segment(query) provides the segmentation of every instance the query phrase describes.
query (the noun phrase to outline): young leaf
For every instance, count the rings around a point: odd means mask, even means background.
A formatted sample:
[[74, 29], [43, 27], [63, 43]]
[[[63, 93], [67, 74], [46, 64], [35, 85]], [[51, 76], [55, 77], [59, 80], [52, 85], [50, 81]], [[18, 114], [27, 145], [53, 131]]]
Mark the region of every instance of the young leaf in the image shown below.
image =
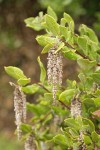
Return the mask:
[[51, 33], [53, 33], [53, 35], [58, 36], [60, 32], [58, 23], [56, 22], [54, 18], [49, 15], [46, 15], [46, 23], [48, 28]]
[[20, 78], [17, 82], [19, 85], [24, 86], [28, 84], [29, 82], [30, 84], [31, 79], [29, 78]]
[[45, 35], [40, 35], [42, 36], [37, 36], [36, 40], [37, 40], [38, 43], [42, 46], [46, 46], [48, 44], [52, 44], [56, 43], [57, 39], [52, 37], [52, 38]]
[[94, 31], [86, 26], [87, 25], [82, 24], [79, 28], [79, 31], [81, 35], [87, 35], [89, 38], [90, 39], [94, 42], [98, 43], [98, 39]]
[[41, 70], [40, 79], [41, 82], [44, 83], [46, 76], [46, 71], [43, 64], [40, 59], [40, 57], [37, 58], [39, 59], [37, 59]]
[[84, 37], [78, 37], [78, 44], [80, 48], [81, 49], [82, 49], [85, 55], [88, 55], [87, 48], [87, 39]]
[[94, 130], [91, 135], [92, 139], [95, 143], [99, 141], [100, 140], [100, 136], [99, 138], [100, 134], [99, 136]]
[[69, 104], [72, 98], [75, 93], [75, 89], [68, 89], [70, 90], [66, 90], [60, 94], [59, 99], [60, 100], [67, 102]]
[[71, 37], [71, 31], [68, 31], [68, 28], [64, 27], [65, 26], [60, 25], [60, 33], [61, 37], [64, 37], [67, 43], [70, 39]]
[[100, 107], [100, 97], [96, 97], [98, 98], [93, 98], [94, 102], [97, 107]]
[[92, 76], [94, 80], [97, 84], [100, 84], [100, 71], [95, 71], [97, 72], [94, 72]]
[[54, 52], [56, 53], [61, 50], [64, 46], [64, 42], [61, 42], [58, 47], [56, 51]]
[[75, 51], [65, 46], [62, 50], [62, 52], [65, 58], [67, 58], [72, 60], [76, 60], [81, 57], [79, 55], [75, 53]]
[[61, 23], [60, 21], [61, 26], [64, 26], [65, 28], [66, 22], [67, 22], [65, 18], [61, 18]]
[[64, 17], [66, 20], [66, 24], [67, 22], [69, 27], [73, 32], [74, 30], [74, 22], [70, 15], [69, 15], [66, 13], [64, 13]]
[[89, 70], [93, 68], [94, 66], [95, 68], [96, 62], [97, 61], [90, 61], [87, 59], [86, 59], [81, 58], [77, 60], [78, 63], [81, 69], [85, 70]]
[[53, 136], [53, 140], [56, 144], [68, 146], [67, 145], [66, 137], [64, 135], [60, 134], [56, 135], [54, 138]]
[[45, 28], [43, 25], [44, 20], [44, 16], [42, 11], [41, 13], [40, 11], [39, 16], [35, 17], [36, 18], [32, 17], [28, 18], [24, 20], [26, 24], [26, 26], [31, 28], [37, 31], [39, 31]]
[[32, 131], [32, 129], [31, 125], [26, 124], [22, 123], [24, 124], [21, 124], [21, 128], [23, 132], [28, 133]]
[[94, 131], [95, 129], [95, 127], [92, 121], [86, 118], [83, 118], [83, 123], [86, 127], [87, 124], [87, 129], [86, 130], [90, 132], [90, 133]]
[[86, 135], [83, 136], [84, 142], [87, 146], [88, 145], [92, 144], [92, 141], [90, 137]]
[[47, 12], [47, 14], [51, 16], [57, 21], [57, 15], [56, 14], [51, 7], [48, 7]]
[[53, 46], [52, 44], [47, 44], [43, 49], [41, 53], [44, 54], [48, 52]]
[[34, 104], [27, 103], [27, 107], [28, 111], [32, 112], [39, 116], [39, 118], [42, 113], [42, 115], [46, 113], [47, 113], [48, 109], [47, 107], [45, 110], [45, 107], [41, 105], [37, 104], [38, 105]]
[[71, 127], [78, 131], [79, 129], [80, 131], [81, 127], [79, 123], [73, 118], [69, 118], [64, 120], [66, 125], [69, 127]]
[[10, 66], [6, 67], [5, 66], [5, 70], [8, 75], [18, 80], [19, 79], [23, 79], [21, 78], [27, 79], [27, 78], [24, 74], [22, 70], [16, 67]]
[[32, 94], [36, 93], [39, 89], [40, 87], [36, 84], [32, 84], [34, 85], [25, 86], [27, 87], [22, 87], [22, 91], [23, 91], [27, 94]]

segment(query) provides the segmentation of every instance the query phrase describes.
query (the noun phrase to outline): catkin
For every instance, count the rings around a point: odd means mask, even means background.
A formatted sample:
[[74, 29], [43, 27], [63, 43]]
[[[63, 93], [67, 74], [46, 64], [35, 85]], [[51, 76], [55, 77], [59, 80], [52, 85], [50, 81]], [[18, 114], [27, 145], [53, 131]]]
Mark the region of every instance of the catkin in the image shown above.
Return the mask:
[[[75, 96], [71, 102], [71, 116], [75, 118], [77, 118], [77, 117], [82, 115], [82, 108], [81, 103], [78, 97], [79, 96], [78, 94], [76, 98]], [[84, 132], [80, 131], [80, 135], [79, 136], [78, 141], [81, 142], [80, 147], [79, 145], [79, 150], [86, 150], [86, 146], [83, 140], [83, 133]]]
[[75, 117], [81, 116], [81, 112], [82, 114], [81, 110], [82, 110], [81, 106], [81, 102], [76, 98], [74, 98], [71, 103], [71, 116], [77, 118]]
[[36, 148], [35, 144], [33, 140], [34, 139], [32, 134], [30, 134], [27, 138], [25, 142], [25, 150], [36, 150]]
[[48, 83], [52, 85], [53, 85], [52, 91], [53, 93], [54, 105], [56, 104], [55, 100], [56, 102], [56, 94], [58, 89], [58, 85], [61, 86], [62, 82], [62, 66], [63, 68], [62, 61], [62, 57], [61, 52], [59, 52], [55, 53], [56, 48], [55, 50], [55, 48], [51, 48], [49, 52], [48, 51], [48, 56], [47, 60], [48, 58], [47, 69]]
[[15, 88], [14, 93], [14, 105], [15, 117], [15, 121], [17, 128], [17, 132], [18, 140], [20, 140], [22, 135], [21, 126], [22, 122], [26, 122], [26, 97], [24, 93], [23, 92], [22, 90], [21, 92], [21, 87], [17, 85], [15, 85], [15, 84], [10, 82], [10, 85], [14, 87]]

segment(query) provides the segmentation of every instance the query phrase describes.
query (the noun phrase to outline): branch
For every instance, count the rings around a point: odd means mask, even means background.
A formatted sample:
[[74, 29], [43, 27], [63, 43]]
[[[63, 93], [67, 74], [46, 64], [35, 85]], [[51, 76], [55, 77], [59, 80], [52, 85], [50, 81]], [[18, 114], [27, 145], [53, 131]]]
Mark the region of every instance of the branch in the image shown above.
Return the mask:
[[60, 100], [58, 100], [61, 104], [69, 110], [70, 110], [70, 107], [65, 104], [65, 103]]
[[36, 84], [38, 85], [48, 92], [51, 93], [50, 91], [41, 84], [39, 83]]

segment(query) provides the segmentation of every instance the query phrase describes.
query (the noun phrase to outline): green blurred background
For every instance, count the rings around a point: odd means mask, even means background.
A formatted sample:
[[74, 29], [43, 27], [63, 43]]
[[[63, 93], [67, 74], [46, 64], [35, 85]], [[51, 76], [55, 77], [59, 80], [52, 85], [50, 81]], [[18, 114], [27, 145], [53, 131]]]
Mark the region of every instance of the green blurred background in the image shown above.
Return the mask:
[[[4, 149], [5, 150], [21, 150], [25, 149], [17, 142], [15, 134], [14, 136], [15, 126], [14, 122], [13, 99], [13, 89], [9, 86], [9, 81], [13, 80], [5, 74], [4, 70], [4, 66], [8, 66], [11, 65], [19, 67], [23, 70], [28, 77], [32, 78], [32, 82], [35, 82], [39, 80], [39, 69], [37, 61], [37, 56], [40, 55], [41, 47], [40, 48], [35, 40], [36, 35], [44, 32], [39, 32], [39, 33], [31, 30], [31, 29], [25, 27], [24, 19], [37, 15], [39, 11], [43, 11], [45, 14], [47, 6], [51, 6], [59, 16], [59, 20], [62, 16], [63, 11], [64, 12], [68, 13], [74, 18], [76, 26], [76, 33], [78, 29], [78, 28], [81, 23], [85, 24], [94, 29], [99, 39], [100, 37], [100, 0], [0, 0], [0, 150]], [[75, 72], [77, 68], [74, 62], [64, 60], [64, 79], [69, 78], [74, 79], [75, 77]], [[46, 66], [46, 56], [45, 54], [42, 58], [42, 59]], [[30, 96], [27, 98], [34, 102], [34, 96]]]

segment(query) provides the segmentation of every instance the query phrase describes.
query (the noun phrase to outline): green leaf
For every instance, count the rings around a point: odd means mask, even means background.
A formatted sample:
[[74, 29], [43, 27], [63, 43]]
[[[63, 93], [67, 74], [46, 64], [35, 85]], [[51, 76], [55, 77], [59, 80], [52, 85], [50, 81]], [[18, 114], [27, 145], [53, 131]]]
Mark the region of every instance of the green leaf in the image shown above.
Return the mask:
[[46, 107], [38, 104], [36, 105], [37, 104], [33, 104], [27, 103], [27, 107], [28, 111], [32, 112], [36, 115], [40, 117], [41, 115], [42, 113], [42, 115], [46, 113], [47, 113], [48, 109], [46, 108], [44, 108]]
[[55, 114], [59, 115], [60, 116], [65, 116], [67, 113], [69, 111], [61, 108], [58, 109], [58, 107], [54, 106], [52, 108]]
[[31, 79], [29, 78], [20, 78], [17, 82], [19, 85], [24, 86], [28, 84], [29, 82], [30, 84]]
[[90, 98], [85, 98], [87, 99], [84, 99], [83, 103], [86, 107], [88, 109], [92, 107], [95, 107], [95, 105], [94, 101]]
[[88, 55], [87, 48], [87, 39], [84, 37], [78, 37], [78, 44], [80, 48], [81, 49], [82, 49], [85, 55]]
[[46, 71], [43, 64], [40, 59], [40, 57], [37, 58], [39, 59], [37, 59], [41, 70], [40, 79], [41, 82], [44, 83], [46, 76]]
[[69, 127], [71, 127], [78, 131], [79, 129], [80, 131], [81, 127], [79, 123], [73, 118], [69, 118], [64, 120], [65, 124]]
[[67, 144], [66, 137], [64, 135], [60, 134], [56, 135], [54, 138], [53, 136], [53, 140], [56, 144], [60, 145], [64, 145], [67, 146]]
[[39, 16], [35, 17], [36, 18], [32, 17], [28, 18], [24, 20], [27, 27], [29, 27], [37, 31], [39, 31], [45, 28], [43, 25], [44, 19], [44, 17], [43, 12], [39, 12]]
[[100, 134], [99, 136], [94, 130], [91, 135], [93, 142], [97, 143], [100, 139], [100, 136], [99, 138]]
[[100, 107], [100, 97], [96, 98], [93, 99], [96, 106], [99, 107]]
[[60, 26], [60, 33], [61, 37], [64, 37], [67, 43], [70, 39], [71, 37], [71, 31], [67, 30], [69, 29], [61, 25]]
[[66, 19], [66, 23], [68, 23], [68, 25], [70, 29], [70, 30], [74, 31], [74, 22], [70, 15], [69, 15], [66, 13], [64, 13], [64, 18]]
[[94, 80], [97, 84], [100, 84], [100, 71], [95, 71], [97, 72], [94, 72], [92, 76]]
[[79, 136], [79, 134], [77, 130], [74, 129], [76, 128], [68, 127], [63, 129], [65, 130], [63, 131], [65, 131], [70, 134], [73, 136], [71, 137], [75, 137], [74, 138]]
[[62, 52], [65, 58], [68, 58], [72, 60], [76, 60], [81, 57], [79, 55], [75, 53], [75, 51], [65, 46], [62, 50]]
[[53, 117], [51, 113], [50, 115], [47, 116], [43, 123], [43, 125], [47, 124], [48, 123], [52, 120]]
[[85, 35], [89, 37], [89, 39], [93, 41], [94, 42], [98, 43], [98, 39], [94, 31], [88, 27], [86, 25], [82, 24], [79, 29], [79, 33], [80, 31], [81, 35]]
[[84, 73], [80, 73], [78, 76], [81, 82], [84, 83], [85, 83], [86, 79], [86, 75], [85, 77]]
[[87, 126], [86, 130], [90, 132], [90, 133], [94, 131], [95, 129], [95, 127], [92, 121], [86, 118], [83, 118], [83, 123], [86, 127], [87, 124]]
[[54, 34], [53, 35], [57, 36], [57, 34], [58, 36], [60, 32], [58, 23], [56, 22], [54, 18], [49, 15], [46, 15], [46, 23], [49, 30], [50, 31]]
[[47, 14], [51, 16], [57, 21], [57, 15], [56, 14], [51, 7], [48, 7], [47, 12]]
[[88, 42], [87, 49], [88, 57], [92, 60], [96, 60], [97, 58], [97, 51], [96, 53], [97, 49], [97, 45], [93, 42], [88, 43], [90, 42]]
[[61, 18], [61, 23], [60, 21], [61, 26], [65, 26], [63, 27], [67, 28], [65, 27], [66, 25], [67, 20], [65, 18]]
[[75, 150], [79, 150], [81, 143], [82, 142], [76, 142], [74, 143], [73, 144], [73, 149]]
[[72, 98], [75, 93], [75, 89], [68, 89], [70, 90], [66, 90], [60, 94], [59, 99], [59, 100], [64, 101], [69, 104], [70, 103]]
[[10, 66], [6, 67], [5, 66], [5, 70], [8, 75], [16, 79], [21, 79], [19, 78], [23, 79], [21, 78], [27, 79], [27, 78], [24, 74], [22, 70], [16, 67]]
[[28, 133], [32, 131], [32, 129], [31, 125], [25, 124], [21, 124], [21, 128], [23, 132]]
[[37, 36], [37, 38], [36, 39], [38, 43], [42, 46], [46, 46], [48, 44], [52, 45], [57, 42], [57, 39], [52, 37], [49, 37], [45, 35], [40, 35], [42, 36]]
[[23, 91], [27, 94], [33, 94], [37, 92], [39, 90], [40, 86], [36, 84], [32, 84], [34, 85], [25, 86], [27, 87], [22, 87], [22, 91]]
[[58, 47], [56, 51], [54, 52], [56, 53], [61, 50], [64, 46], [65, 45], [64, 42], [61, 42]]
[[86, 135], [83, 136], [84, 142], [87, 146], [88, 145], [92, 144], [92, 141], [90, 137]]
[[53, 96], [52, 93], [46, 93], [45, 92], [44, 97], [47, 101], [52, 101], [53, 100]]
[[43, 49], [41, 53], [43, 54], [48, 53], [48, 51], [54, 46], [51, 44], [47, 44]]
[[89, 70], [93, 68], [94, 66], [95, 68], [96, 62], [97, 61], [90, 61], [87, 59], [86, 59], [81, 58], [77, 60], [78, 63], [81, 69], [85, 70]]

